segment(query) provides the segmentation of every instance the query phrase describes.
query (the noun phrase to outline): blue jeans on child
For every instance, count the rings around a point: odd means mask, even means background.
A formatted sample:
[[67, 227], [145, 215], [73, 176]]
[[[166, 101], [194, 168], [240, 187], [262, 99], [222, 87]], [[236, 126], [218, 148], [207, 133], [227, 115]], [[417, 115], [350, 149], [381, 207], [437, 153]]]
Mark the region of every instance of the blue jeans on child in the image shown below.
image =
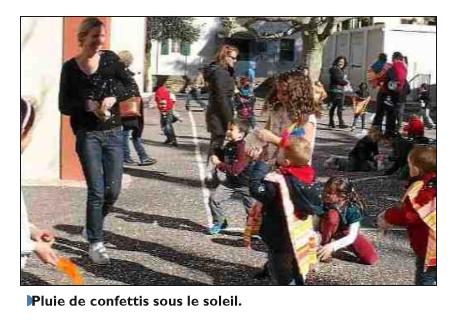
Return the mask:
[[170, 112], [161, 114], [161, 126], [165, 135], [166, 136], [168, 141], [176, 141], [176, 136], [174, 131], [173, 124], [174, 117], [171, 111]]
[[126, 161], [130, 161], [132, 160], [131, 155], [130, 145], [129, 143], [131, 138], [135, 149], [140, 160], [140, 162], [144, 162], [145, 160], [149, 159], [149, 157], [144, 147], [143, 147], [141, 138], [136, 136], [132, 135], [133, 131], [125, 131], [123, 132], [124, 142], [124, 146], [123, 144], [124, 152], [124, 160]]
[[81, 131], [76, 134], [76, 151], [79, 157], [88, 188], [87, 205], [87, 214], [86, 223], [87, 235], [90, 243], [103, 242], [104, 236], [103, 229], [105, 217], [110, 209], [118, 199], [121, 189], [123, 170], [123, 131], [118, 130], [91, 132], [83, 132]]

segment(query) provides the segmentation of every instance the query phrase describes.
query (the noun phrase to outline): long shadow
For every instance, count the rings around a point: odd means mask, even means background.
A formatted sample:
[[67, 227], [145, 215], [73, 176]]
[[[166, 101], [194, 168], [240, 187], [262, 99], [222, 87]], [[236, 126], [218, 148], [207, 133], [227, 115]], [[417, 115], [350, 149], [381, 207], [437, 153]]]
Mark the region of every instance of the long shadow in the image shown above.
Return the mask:
[[[252, 276], [259, 270], [247, 265], [232, 263], [213, 258], [206, 258], [187, 253], [183, 253], [172, 248], [159, 244], [135, 239], [115, 234], [110, 232], [105, 232], [105, 238], [108, 243], [115, 245], [117, 250], [145, 253], [163, 260], [180, 265], [189, 269], [198, 270], [208, 275], [213, 278], [213, 285], [227, 285], [231, 286], [244, 285], [267, 285], [253, 279]], [[59, 225], [54, 228], [66, 232], [77, 231], [77, 227], [68, 225]]]
[[41, 279], [33, 274], [27, 272], [21, 271], [20, 280], [20, 285], [23, 286], [51, 286], [53, 285]]
[[120, 214], [117, 218], [121, 219], [127, 222], [153, 224], [155, 223], [164, 228], [179, 230], [194, 232], [204, 233], [207, 231], [207, 227], [203, 226], [188, 219], [168, 217], [154, 214], [148, 214], [140, 212], [135, 212], [115, 207], [113, 212]]
[[[220, 245], [233, 247], [238, 248], [245, 248], [244, 243], [243, 245], [243, 240], [233, 240], [220, 238], [219, 238], [212, 239], [213, 242]], [[259, 241], [253, 240], [252, 243], [252, 250], [259, 252], [266, 253], [267, 251], [266, 247], [263, 243]]]
[[182, 178], [164, 175], [163, 172], [153, 171], [141, 169], [133, 168], [125, 168], [124, 173], [134, 177], [148, 179], [158, 180], [166, 182], [180, 184], [185, 185], [196, 188], [201, 188], [202, 184], [201, 184], [200, 180]]
[[159, 142], [146, 139], [143, 139], [142, 142], [145, 145], [167, 148], [175, 150], [177, 149], [180, 150], [190, 151], [194, 152], [196, 148], [197, 147], [193, 144], [180, 144], [176, 147]]
[[64, 238], [58, 238], [54, 248], [60, 251], [78, 256], [71, 258], [72, 261], [86, 271], [100, 278], [116, 281], [129, 285], [140, 286], [178, 286], [187, 285], [189, 286], [206, 285], [206, 284], [188, 279], [175, 276], [154, 271], [138, 263], [122, 260], [111, 259], [111, 265], [107, 266], [103, 266], [93, 265], [87, 257], [86, 253], [73, 248], [87, 249], [87, 244], [79, 242], [74, 242]]

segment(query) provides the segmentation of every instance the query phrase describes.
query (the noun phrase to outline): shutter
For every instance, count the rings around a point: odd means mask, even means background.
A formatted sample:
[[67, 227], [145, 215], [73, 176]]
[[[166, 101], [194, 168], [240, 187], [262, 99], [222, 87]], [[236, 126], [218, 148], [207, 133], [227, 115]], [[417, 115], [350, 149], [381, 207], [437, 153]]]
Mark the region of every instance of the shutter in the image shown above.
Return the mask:
[[181, 54], [184, 56], [190, 56], [191, 48], [191, 44], [188, 42], [183, 42], [185, 41], [181, 42]]
[[163, 41], [161, 43], [161, 55], [169, 55], [169, 41], [168, 39]]

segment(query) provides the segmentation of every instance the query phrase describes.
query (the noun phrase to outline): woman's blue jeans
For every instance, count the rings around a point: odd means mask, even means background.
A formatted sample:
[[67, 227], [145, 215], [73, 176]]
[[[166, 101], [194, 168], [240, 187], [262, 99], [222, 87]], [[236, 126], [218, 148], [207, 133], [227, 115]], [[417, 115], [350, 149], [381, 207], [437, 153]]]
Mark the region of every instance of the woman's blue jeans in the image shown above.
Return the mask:
[[121, 189], [123, 170], [123, 134], [122, 130], [112, 130], [110, 131], [86, 132], [78, 132], [76, 135], [76, 151], [79, 157], [88, 188], [87, 203], [87, 212], [86, 223], [87, 235], [90, 243], [103, 242], [104, 238], [103, 230], [105, 217], [118, 199]]

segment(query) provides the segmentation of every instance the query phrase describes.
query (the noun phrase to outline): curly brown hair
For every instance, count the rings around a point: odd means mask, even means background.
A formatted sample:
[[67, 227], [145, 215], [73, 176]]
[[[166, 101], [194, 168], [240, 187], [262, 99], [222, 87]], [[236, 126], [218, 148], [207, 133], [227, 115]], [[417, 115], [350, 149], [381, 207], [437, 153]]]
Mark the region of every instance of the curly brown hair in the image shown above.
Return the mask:
[[277, 89], [278, 84], [285, 84], [288, 97], [288, 101], [285, 105], [289, 114], [290, 119], [299, 123], [304, 123], [307, 115], [314, 113], [318, 116], [320, 115], [320, 107], [315, 100], [313, 86], [312, 82], [309, 76], [305, 76], [303, 72], [299, 70], [290, 70], [292, 71], [285, 72], [279, 75], [274, 81], [273, 88], [266, 101], [264, 109], [268, 109], [274, 107], [280, 103], [277, 98], [278, 88]]

